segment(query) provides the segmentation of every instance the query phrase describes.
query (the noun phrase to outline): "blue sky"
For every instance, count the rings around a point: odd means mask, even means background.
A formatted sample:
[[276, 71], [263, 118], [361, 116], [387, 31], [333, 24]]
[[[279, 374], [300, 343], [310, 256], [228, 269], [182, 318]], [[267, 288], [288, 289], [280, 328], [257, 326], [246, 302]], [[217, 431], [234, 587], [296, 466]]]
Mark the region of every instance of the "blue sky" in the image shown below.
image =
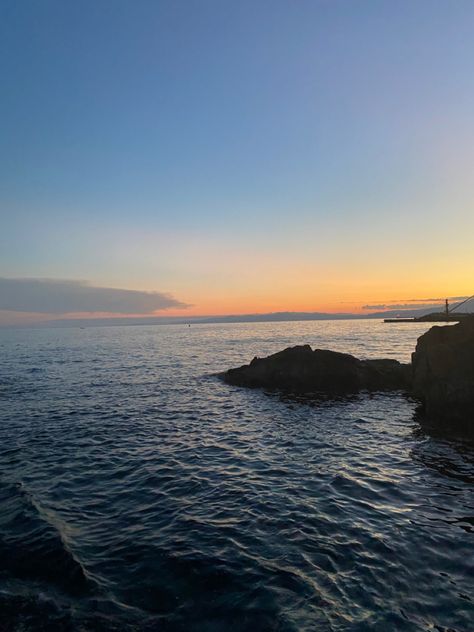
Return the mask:
[[[469, 239], [473, 226], [471, 177], [474, 164], [474, 4], [471, 0], [349, 1], [340, 0], [223, 2], [219, 1], [0, 1], [0, 70], [2, 75], [0, 173], [1, 196], [0, 275], [12, 278], [84, 279], [95, 285], [168, 292], [200, 313], [268, 309], [334, 308], [337, 297], [355, 304], [413, 295], [465, 294], [474, 265]], [[452, 246], [458, 278], [445, 274], [446, 252]], [[380, 262], [386, 264], [386, 276], [380, 276]]]

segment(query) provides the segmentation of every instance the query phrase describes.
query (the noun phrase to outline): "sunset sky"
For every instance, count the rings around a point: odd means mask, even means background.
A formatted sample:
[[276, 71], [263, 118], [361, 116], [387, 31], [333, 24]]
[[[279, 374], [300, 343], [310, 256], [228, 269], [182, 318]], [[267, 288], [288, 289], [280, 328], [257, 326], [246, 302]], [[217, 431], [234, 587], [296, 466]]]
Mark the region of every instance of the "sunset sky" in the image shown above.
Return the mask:
[[474, 2], [470, 0], [233, 0], [56, 0], [0, 0], [0, 67], [3, 87], [0, 102], [0, 323], [38, 314], [229, 314], [278, 311], [360, 311], [364, 305], [474, 294]]

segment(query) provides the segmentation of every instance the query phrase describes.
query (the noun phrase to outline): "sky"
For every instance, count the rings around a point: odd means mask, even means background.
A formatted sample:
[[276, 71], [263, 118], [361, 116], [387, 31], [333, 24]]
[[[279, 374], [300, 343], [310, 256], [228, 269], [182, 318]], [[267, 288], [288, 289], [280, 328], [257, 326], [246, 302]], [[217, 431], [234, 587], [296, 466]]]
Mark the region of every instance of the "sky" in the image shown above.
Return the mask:
[[150, 0], [0, 0], [0, 288], [0, 324], [60, 314], [204, 315], [294, 311], [363, 312], [363, 307], [474, 293], [474, 114], [474, 2], [470, 0]]

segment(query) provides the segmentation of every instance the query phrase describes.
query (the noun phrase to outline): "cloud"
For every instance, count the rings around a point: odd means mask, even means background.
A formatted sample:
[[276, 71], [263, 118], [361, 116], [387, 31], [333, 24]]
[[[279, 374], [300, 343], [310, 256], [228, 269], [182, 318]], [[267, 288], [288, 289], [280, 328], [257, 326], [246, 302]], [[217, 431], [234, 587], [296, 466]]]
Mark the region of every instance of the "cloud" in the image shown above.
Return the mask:
[[415, 302], [413, 303], [396, 303], [369, 305], [365, 305], [361, 308], [364, 310], [372, 310], [399, 309], [401, 310], [406, 309], [410, 309], [435, 308], [439, 308], [443, 303], [429, 303]]
[[389, 307], [385, 304], [376, 304], [374, 305], [366, 305], [362, 306], [362, 309], [365, 310], [381, 310], [386, 309]]
[[20, 278], [12, 279], [0, 277], [0, 310], [7, 310], [19, 312], [56, 314], [95, 312], [118, 314], [150, 314], [160, 310], [165, 310], [171, 308], [184, 308], [189, 306], [176, 299], [167, 293], [100, 287], [95, 287], [84, 281], [72, 280], [61, 280], [30, 278]]
[[[442, 307], [444, 310], [445, 298], [414, 299], [409, 299], [405, 302], [391, 302], [384, 304], [371, 304], [362, 306], [362, 310], [392, 310], [397, 309], [402, 310], [407, 309], [436, 309]], [[470, 298], [466, 296], [461, 297], [448, 297], [449, 302], [458, 302]]]
[[471, 297], [467, 296], [455, 296], [457, 297], [440, 297], [436, 298], [418, 299], [407, 299], [406, 302], [413, 303], [423, 303], [436, 302], [440, 302], [444, 303], [445, 299], [448, 298], [449, 301], [458, 301], [465, 300]]

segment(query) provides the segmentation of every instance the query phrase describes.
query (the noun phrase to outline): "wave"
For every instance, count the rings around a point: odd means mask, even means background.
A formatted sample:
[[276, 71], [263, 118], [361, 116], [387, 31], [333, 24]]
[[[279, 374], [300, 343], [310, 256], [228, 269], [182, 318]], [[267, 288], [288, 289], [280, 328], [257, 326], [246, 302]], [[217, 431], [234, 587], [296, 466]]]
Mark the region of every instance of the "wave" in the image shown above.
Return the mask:
[[20, 483], [10, 483], [0, 480], [0, 502], [2, 509], [0, 520], [0, 556], [1, 576], [26, 580], [45, 582], [70, 595], [79, 596], [89, 594], [91, 590], [91, 582], [80, 563], [68, 549], [57, 529], [42, 516], [37, 505]]

